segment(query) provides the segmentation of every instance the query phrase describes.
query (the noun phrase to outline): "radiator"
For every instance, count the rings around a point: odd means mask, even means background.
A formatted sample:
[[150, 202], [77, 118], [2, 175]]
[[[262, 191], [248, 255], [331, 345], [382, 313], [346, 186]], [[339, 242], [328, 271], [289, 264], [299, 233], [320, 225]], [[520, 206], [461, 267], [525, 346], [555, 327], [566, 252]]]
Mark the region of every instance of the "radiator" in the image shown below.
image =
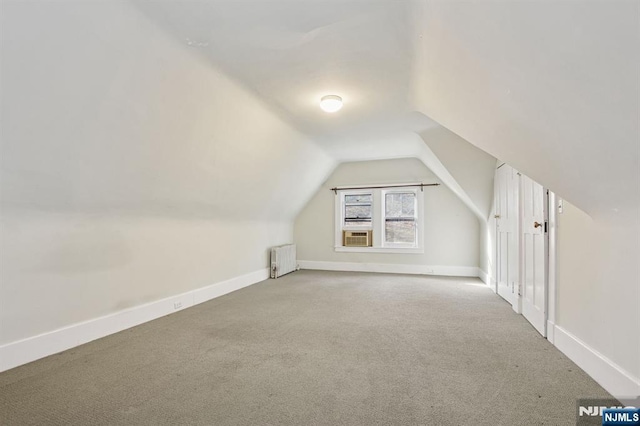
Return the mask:
[[271, 278], [277, 278], [286, 274], [294, 271], [297, 269], [296, 254], [296, 245], [292, 244], [272, 247], [270, 256], [271, 260]]

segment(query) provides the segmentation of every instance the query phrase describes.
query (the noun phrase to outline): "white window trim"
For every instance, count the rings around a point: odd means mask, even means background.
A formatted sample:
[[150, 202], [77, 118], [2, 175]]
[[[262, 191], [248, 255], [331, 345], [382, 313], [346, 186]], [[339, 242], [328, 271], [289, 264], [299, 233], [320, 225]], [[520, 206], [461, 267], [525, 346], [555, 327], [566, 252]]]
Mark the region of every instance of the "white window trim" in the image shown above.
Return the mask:
[[[413, 187], [378, 189], [371, 189], [337, 190], [334, 200], [334, 208], [335, 214], [334, 223], [335, 237], [334, 248], [335, 252], [368, 253], [424, 254], [424, 194], [417, 185]], [[416, 245], [410, 245], [399, 243], [384, 243], [384, 194], [392, 192], [409, 192], [416, 192], [417, 215], [416, 222]], [[343, 226], [344, 220], [344, 195], [362, 194], [365, 193], [372, 193], [372, 226]], [[342, 230], [373, 230], [373, 247], [344, 247], [342, 240]]]

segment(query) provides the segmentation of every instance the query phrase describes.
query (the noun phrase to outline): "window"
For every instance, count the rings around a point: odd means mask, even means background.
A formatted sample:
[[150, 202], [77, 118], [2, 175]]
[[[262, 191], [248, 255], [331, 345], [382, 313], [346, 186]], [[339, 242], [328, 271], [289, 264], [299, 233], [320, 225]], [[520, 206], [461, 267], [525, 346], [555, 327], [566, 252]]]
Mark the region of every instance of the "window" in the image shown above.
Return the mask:
[[417, 225], [416, 221], [417, 205], [417, 199], [416, 192], [385, 192], [384, 197], [384, 245], [394, 244], [395, 245], [400, 244], [404, 245], [415, 246], [417, 242]]
[[355, 226], [365, 226], [370, 227], [372, 223], [372, 193], [363, 193], [361, 194], [345, 194], [344, 199], [344, 227]]
[[423, 203], [423, 192], [417, 187], [351, 190], [338, 190], [336, 198], [336, 222], [335, 251], [403, 253], [423, 253], [421, 223]]

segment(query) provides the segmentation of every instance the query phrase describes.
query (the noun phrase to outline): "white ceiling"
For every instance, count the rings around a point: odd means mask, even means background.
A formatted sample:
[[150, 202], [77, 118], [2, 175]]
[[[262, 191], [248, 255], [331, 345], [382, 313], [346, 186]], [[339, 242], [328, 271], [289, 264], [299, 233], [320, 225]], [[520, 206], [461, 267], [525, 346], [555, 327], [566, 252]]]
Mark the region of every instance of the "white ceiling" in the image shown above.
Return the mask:
[[637, 0], [601, 1], [597, 0], [532, 2], [528, 1], [493, 2], [463, 1], [424, 1], [414, 2], [418, 35], [414, 59], [417, 108], [474, 145], [505, 161], [552, 190], [593, 217], [605, 217], [614, 224], [630, 221], [640, 224], [640, 33], [639, 28], [640, 4]]
[[[421, 114], [412, 113], [410, 98], [412, 59], [410, 2], [391, 0], [353, 0], [331, 1], [324, 0], [234, 1], [151, 1], [138, 0], [134, 3], [145, 13], [174, 35], [178, 41], [204, 55], [218, 67], [240, 82], [295, 127], [307, 134], [339, 161], [411, 156], [417, 152], [415, 133], [438, 125]], [[344, 108], [337, 113], [327, 114], [318, 107], [320, 96], [336, 93], [344, 98]]]

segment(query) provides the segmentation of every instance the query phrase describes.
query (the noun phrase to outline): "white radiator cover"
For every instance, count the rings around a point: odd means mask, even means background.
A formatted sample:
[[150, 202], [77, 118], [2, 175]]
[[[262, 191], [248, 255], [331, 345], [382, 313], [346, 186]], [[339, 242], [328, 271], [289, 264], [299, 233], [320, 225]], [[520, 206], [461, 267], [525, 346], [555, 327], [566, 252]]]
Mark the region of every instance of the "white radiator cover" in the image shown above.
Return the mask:
[[271, 249], [270, 257], [271, 261], [271, 278], [277, 278], [281, 276], [294, 271], [297, 269], [296, 250], [296, 244], [288, 244], [275, 247]]

